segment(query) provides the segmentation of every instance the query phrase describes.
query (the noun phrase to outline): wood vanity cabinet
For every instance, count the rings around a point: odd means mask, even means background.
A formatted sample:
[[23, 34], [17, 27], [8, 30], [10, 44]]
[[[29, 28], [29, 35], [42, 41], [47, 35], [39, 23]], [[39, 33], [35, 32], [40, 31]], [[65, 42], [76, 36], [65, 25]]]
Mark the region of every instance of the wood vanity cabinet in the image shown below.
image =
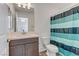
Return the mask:
[[9, 55], [12, 56], [39, 56], [39, 52], [38, 43], [38, 37], [34, 37], [36, 38], [26, 38], [22, 39], [10, 40], [9, 45]]

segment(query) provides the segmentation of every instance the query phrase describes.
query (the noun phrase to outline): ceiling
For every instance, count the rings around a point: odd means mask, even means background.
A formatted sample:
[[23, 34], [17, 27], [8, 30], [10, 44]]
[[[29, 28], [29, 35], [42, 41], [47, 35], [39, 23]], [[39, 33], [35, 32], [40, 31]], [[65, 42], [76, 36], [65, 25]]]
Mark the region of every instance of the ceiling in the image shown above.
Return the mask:
[[76, 4], [74, 3], [31, 3], [32, 5], [31, 9], [24, 8], [16, 6], [18, 5], [16, 4], [14, 4], [14, 6], [16, 11], [25, 12], [34, 12], [34, 8], [35, 4], [36, 6], [41, 5], [45, 6], [42, 8], [52, 7], [53, 9], [52, 10], [56, 11], [56, 9], [60, 9], [70, 6], [68, 5]]

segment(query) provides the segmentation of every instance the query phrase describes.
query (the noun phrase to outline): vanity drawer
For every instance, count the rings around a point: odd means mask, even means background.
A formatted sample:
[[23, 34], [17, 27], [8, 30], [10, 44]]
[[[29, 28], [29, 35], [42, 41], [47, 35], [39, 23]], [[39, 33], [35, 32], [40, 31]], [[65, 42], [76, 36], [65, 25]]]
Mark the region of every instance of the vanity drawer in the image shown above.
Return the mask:
[[34, 37], [36, 38], [30, 38], [18, 39], [19, 40], [15, 39], [17, 40], [12, 40], [9, 42], [9, 46], [20, 45], [28, 43], [37, 42], [38, 41], [38, 37]]

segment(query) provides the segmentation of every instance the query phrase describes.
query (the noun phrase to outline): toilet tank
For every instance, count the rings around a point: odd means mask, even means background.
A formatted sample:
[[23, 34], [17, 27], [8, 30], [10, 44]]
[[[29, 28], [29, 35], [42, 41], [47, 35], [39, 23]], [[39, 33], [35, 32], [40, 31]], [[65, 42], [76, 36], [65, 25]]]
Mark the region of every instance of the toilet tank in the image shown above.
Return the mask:
[[48, 37], [41, 37], [41, 41], [44, 46], [48, 45], [49, 43], [50, 45], [50, 38]]

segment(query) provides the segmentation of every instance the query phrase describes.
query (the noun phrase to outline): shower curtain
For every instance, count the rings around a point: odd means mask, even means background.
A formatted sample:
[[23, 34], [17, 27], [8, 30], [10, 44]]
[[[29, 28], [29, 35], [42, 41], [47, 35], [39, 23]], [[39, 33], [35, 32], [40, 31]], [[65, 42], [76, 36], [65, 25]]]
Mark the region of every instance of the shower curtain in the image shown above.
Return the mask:
[[76, 7], [75, 7], [69, 10], [59, 14], [51, 17], [50, 19], [51, 29], [50, 28], [51, 36], [50, 43], [53, 44], [57, 46], [59, 50], [59, 54], [61, 55], [70, 56], [78, 56], [79, 54], [79, 6], [78, 6]]

